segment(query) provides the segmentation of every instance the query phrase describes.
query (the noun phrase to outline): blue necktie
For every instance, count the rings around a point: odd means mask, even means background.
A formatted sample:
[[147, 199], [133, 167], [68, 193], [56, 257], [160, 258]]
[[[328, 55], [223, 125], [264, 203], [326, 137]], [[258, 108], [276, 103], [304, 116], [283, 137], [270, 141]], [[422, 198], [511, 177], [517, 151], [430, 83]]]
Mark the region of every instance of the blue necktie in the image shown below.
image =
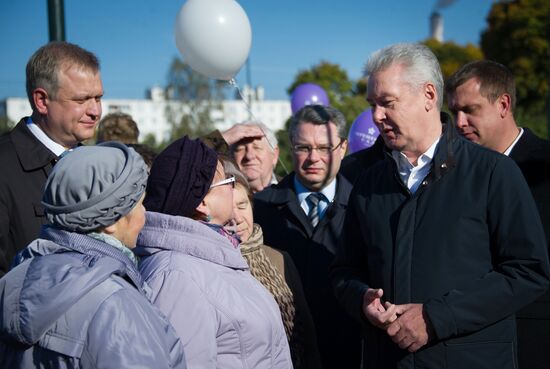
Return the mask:
[[307, 198], [310, 204], [310, 209], [308, 215], [308, 217], [313, 227], [315, 228], [319, 222], [319, 207], [320, 195], [317, 193], [311, 193]]

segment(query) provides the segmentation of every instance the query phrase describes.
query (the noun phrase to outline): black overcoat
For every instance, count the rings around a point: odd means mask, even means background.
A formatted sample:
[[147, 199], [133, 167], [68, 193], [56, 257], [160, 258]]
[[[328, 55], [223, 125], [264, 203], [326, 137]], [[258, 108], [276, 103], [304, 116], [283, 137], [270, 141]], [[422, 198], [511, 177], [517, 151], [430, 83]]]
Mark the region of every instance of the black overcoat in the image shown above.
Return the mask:
[[54, 154], [35, 137], [28, 128], [24, 117], [11, 131], [0, 138], [0, 190], [0, 276], [4, 275], [8, 270], [14, 255], [38, 237], [41, 227], [45, 222], [44, 211], [41, 203], [44, 184], [57, 158]]
[[545, 237], [535, 204], [524, 179], [516, 164], [507, 157], [458, 137], [454, 127], [446, 126], [432, 162], [432, 169], [415, 194], [411, 194], [398, 175], [395, 161], [389, 156], [369, 168], [357, 182], [350, 197], [345, 226], [332, 273], [336, 294], [349, 313], [364, 323], [361, 306], [366, 288], [384, 288], [386, 299], [397, 304], [422, 303], [435, 338], [417, 353], [412, 354], [397, 347], [383, 330], [365, 323], [364, 368], [468, 368], [516, 368], [516, 327], [514, 313], [543, 293], [548, 287], [550, 275]]
[[337, 188], [334, 200], [327, 209], [324, 217], [314, 229], [299, 204], [294, 187], [294, 172], [284, 178], [280, 183], [255, 194], [254, 203], [254, 221], [262, 226], [264, 237], [264, 243], [289, 253], [299, 271], [308, 304], [309, 304], [316, 330], [323, 368], [328, 369], [354, 369], [360, 366], [361, 344], [359, 325], [352, 320], [338, 304], [332, 291], [328, 271], [330, 265], [333, 261], [339, 239], [341, 235], [349, 195], [351, 191], [351, 185], [343, 176], [337, 175]]
[[[523, 174], [531, 191], [540, 214], [550, 252], [550, 142], [537, 137], [530, 129], [524, 127], [524, 132], [510, 153], [510, 157], [516, 162]], [[550, 290], [534, 302], [517, 312], [518, 338], [518, 350], [519, 368], [540, 369], [548, 368], [550, 361]]]

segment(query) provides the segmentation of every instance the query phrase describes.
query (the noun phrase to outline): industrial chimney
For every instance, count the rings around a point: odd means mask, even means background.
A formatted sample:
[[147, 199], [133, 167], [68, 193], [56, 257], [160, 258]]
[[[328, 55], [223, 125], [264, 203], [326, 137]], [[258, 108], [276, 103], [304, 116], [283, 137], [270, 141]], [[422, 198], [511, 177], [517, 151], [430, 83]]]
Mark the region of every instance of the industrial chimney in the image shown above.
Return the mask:
[[430, 38], [435, 39], [440, 42], [443, 42], [443, 33], [444, 29], [443, 22], [443, 18], [439, 12], [434, 11], [431, 15], [430, 20]]

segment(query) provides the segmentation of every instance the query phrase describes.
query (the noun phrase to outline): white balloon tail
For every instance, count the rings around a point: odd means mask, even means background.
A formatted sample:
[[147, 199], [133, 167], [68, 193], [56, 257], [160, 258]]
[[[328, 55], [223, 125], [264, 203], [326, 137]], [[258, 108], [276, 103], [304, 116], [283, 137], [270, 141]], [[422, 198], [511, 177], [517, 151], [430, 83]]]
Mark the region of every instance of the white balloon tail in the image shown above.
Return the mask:
[[[261, 120], [255, 117], [252, 111], [251, 106], [249, 102], [244, 96], [235, 78], [232, 78], [227, 81], [229, 85], [235, 88], [239, 96], [244, 103], [247, 111], [249, 115], [251, 121], [256, 122], [261, 122]], [[289, 174], [288, 170], [283, 162], [279, 155], [278, 162], [282, 167], [286, 174]], [[275, 148], [269, 140], [265, 140], [269, 145], [274, 152]], [[261, 127], [259, 127], [264, 135], [265, 137], [266, 134]]]

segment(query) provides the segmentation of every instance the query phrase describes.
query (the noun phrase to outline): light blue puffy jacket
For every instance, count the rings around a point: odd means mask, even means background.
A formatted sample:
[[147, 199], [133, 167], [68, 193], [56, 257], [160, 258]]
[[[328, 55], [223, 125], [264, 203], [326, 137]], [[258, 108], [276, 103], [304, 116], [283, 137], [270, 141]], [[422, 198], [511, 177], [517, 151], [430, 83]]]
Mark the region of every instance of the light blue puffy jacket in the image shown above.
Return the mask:
[[148, 288], [141, 279], [137, 270], [128, 257], [114, 247], [84, 235], [50, 229], [46, 239], [35, 240], [16, 259], [16, 266], [0, 280], [0, 368], [10, 369], [23, 368], [148, 368], [186, 368], [181, 342], [164, 316], [146, 297]]

